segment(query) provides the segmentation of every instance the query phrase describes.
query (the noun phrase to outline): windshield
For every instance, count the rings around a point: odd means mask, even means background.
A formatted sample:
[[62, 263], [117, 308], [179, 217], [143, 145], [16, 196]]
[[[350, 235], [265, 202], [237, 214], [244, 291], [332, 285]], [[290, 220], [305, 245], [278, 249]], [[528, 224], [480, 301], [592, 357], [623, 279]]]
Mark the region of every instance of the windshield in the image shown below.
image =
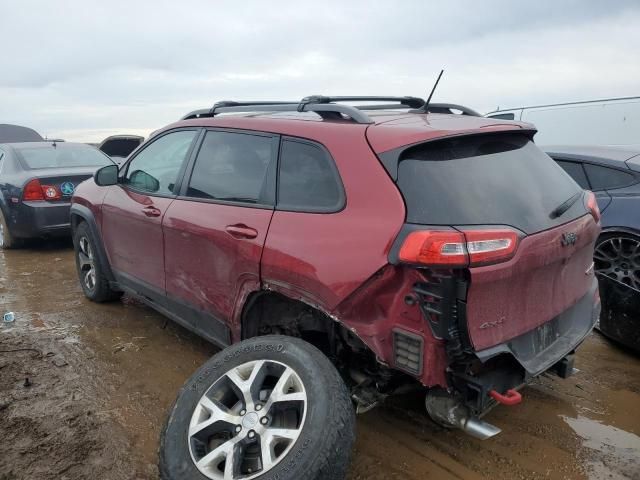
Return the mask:
[[538, 232], [566, 222], [585, 214], [584, 202], [576, 201], [559, 216], [551, 215], [558, 207], [580, 193], [581, 189], [571, 177], [525, 135], [511, 133], [460, 137], [421, 144], [407, 150], [401, 158], [398, 169], [398, 185], [406, 201], [408, 222], [429, 225], [510, 225], [528, 233]]
[[27, 147], [16, 147], [15, 150], [24, 168], [31, 169], [41, 169], [67, 167], [78, 167], [103, 166], [112, 163], [108, 157], [93, 147], [88, 145], [75, 145], [55, 144], [51, 144], [47, 146]]

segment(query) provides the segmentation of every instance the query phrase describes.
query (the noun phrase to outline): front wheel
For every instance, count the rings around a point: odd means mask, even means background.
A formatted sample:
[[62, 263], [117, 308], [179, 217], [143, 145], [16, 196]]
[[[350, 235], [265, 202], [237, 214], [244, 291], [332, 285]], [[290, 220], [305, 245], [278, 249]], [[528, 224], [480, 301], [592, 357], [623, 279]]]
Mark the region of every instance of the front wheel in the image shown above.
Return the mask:
[[355, 436], [355, 415], [346, 386], [332, 364], [318, 349], [299, 339], [282, 336], [263, 336], [244, 341], [227, 348], [210, 359], [183, 386], [170, 413], [161, 437], [159, 468], [163, 480], [233, 480], [237, 479], [284, 480], [339, 480], [345, 477]]
[[123, 294], [112, 289], [96, 254], [96, 248], [94, 239], [88, 225], [84, 221], [77, 226], [73, 239], [76, 261], [76, 265], [80, 283], [85, 296], [91, 300], [97, 302], [104, 302], [117, 299]]

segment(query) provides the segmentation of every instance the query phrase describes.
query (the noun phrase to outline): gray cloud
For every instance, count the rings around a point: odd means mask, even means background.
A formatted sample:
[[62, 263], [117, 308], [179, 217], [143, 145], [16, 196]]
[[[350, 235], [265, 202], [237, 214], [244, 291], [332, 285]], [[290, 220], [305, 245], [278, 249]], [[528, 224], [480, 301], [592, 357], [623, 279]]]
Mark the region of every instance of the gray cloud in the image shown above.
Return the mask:
[[493, 1], [303, 2], [213, 1], [193, 0], [179, 2], [161, 1], [60, 2], [0, 0], [0, 27], [4, 40], [2, 73], [0, 77], [0, 121], [27, 124], [47, 135], [94, 141], [108, 133], [123, 131], [148, 131], [169, 123], [190, 109], [206, 106], [219, 99], [277, 98], [294, 99], [313, 93], [426, 95], [440, 67], [447, 70], [435, 99], [465, 103], [482, 111], [502, 106], [640, 94], [640, 30], [634, 27], [640, 19], [640, 7], [636, 1], [596, 1], [576, 0], [529, 2]]

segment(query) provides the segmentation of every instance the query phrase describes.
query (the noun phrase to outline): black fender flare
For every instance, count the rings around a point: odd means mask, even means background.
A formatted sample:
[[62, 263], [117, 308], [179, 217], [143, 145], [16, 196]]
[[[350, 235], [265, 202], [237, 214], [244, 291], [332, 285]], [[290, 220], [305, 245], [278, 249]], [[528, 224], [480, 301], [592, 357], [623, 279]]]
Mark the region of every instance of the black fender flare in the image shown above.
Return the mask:
[[105, 275], [110, 282], [115, 282], [115, 278], [111, 269], [98, 226], [93, 212], [86, 206], [75, 203], [73, 203], [70, 208], [70, 216], [72, 232], [75, 237], [75, 231], [81, 220], [87, 223], [91, 232], [96, 249], [96, 256], [98, 257], [98, 261]]

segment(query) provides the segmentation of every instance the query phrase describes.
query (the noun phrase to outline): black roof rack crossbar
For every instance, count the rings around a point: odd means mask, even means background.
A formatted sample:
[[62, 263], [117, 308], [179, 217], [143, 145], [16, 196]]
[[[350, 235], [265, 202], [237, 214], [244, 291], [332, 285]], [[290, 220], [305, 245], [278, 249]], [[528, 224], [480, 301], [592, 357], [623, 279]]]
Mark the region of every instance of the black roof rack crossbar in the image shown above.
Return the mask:
[[[407, 96], [403, 97], [387, 96], [336, 96], [332, 97], [319, 95], [305, 97], [300, 102], [282, 101], [253, 101], [247, 102], [223, 101], [215, 103], [212, 108], [193, 111], [182, 117], [182, 120], [207, 117], [212, 117], [219, 113], [264, 112], [315, 112], [324, 118], [339, 118], [343, 115], [350, 117], [354, 122], [362, 124], [370, 124], [374, 121], [363, 111], [370, 110], [381, 110], [411, 108], [410, 113], [424, 113], [425, 101], [421, 98]], [[435, 113], [453, 113], [451, 109], [460, 110], [464, 115], [479, 116], [481, 115], [470, 108], [455, 104], [433, 103], [428, 106], [428, 112]], [[355, 106], [335, 102], [395, 102], [390, 104], [365, 105]]]

